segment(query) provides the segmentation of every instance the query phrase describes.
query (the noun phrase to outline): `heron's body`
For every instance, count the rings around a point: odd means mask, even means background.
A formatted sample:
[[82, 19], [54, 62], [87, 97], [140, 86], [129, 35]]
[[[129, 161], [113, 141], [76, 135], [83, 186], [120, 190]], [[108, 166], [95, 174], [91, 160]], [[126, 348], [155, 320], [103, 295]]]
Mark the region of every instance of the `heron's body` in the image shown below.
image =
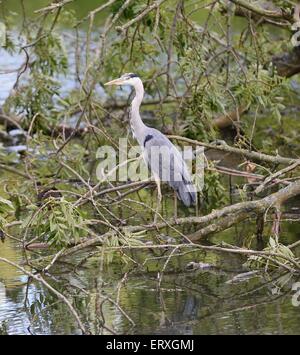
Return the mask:
[[141, 119], [139, 110], [144, 94], [144, 90], [142, 82], [138, 76], [134, 74], [125, 74], [120, 78], [109, 82], [108, 85], [123, 85], [127, 84], [133, 86], [136, 94], [131, 104], [130, 123], [133, 135], [137, 140], [143, 151], [144, 159], [156, 181], [166, 181], [176, 192], [179, 199], [187, 206], [195, 205], [196, 197], [195, 188], [191, 181], [191, 177], [186, 164], [182, 156], [178, 150], [165, 135], [156, 129], [146, 126]]

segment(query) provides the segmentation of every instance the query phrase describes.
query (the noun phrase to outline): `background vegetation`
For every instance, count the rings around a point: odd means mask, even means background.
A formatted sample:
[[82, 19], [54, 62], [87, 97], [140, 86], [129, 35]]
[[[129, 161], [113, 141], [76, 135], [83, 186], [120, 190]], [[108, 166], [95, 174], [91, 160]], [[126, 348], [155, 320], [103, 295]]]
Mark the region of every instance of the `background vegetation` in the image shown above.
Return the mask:
[[[295, 232], [288, 242], [281, 238], [280, 222], [285, 222], [289, 229], [300, 217], [291, 211], [299, 208], [300, 182], [299, 178], [300, 150], [299, 90], [300, 50], [291, 39], [296, 36], [300, 8], [292, 1], [259, 2], [239, 0], [186, 0], [121, 0], [80, 2], [69, 0], [48, 2], [7, 1], [1, 3], [2, 58], [14, 58], [13, 66], [1, 65], [0, 80], [11, 74], [2, 102], [0, 118], [0, 236], [4, 241], [13, 240], [22, 251], [28, 268], [23, 268], [7, 258], [0, 258], [50, 290], [70, 311], [82, 332], [114, 331], [105, 325], [105, 316], [94, 330], [78, 315], [74, 292], [71, 301], [44, 276], [63, 262], [73, 262], [76, 253], [76, 268], [95, 259], [101, 260], [102, 269], [119, 264], [124, 270], [118, 287], [122, 288], [128, 273], [138, 270], [142, 273], [159, 272], [158, 287], [162, 286], [164, 273], [173, 268], [181, 270], [188, 264], [191, 269], [204, 267], [201, 263], [209, 254], [209, 264], [222, 263], [222, 255], [241, 254], [246, 268], [297, 275], [300, 269], [297, 251], [299, 237]], [[186, 209], [180, 206], [175, 220], [172, 192], [165, 186], [163, 208], [157, 225], [153, 225], [156, 199], [155, 187], [151, 182], [116, 184], [96, 181], [97, 147], [107, 144], [117, 147], [119, 137], [129, 136], [128, 109], [131, 95], [127, 90], [105, 91], [102, 84], [126, 72], [135, 72], [143, 79], [146, 94], [142, 108], [142, 115], [146, 123], [170, 135], [175, 143], [204, 146], [206, 155], [205, 186], [194, 209]], [[114, 299], [103, 296], [105, 300], [118, 307], [129, 323], [135, 323], [127, 313], [130, 306], [121, 308], [119, 294]], [[233, 239], [231, 227], [239, 231], [239, 239]], [[37, 317], [33, 306], [32, 317]]]

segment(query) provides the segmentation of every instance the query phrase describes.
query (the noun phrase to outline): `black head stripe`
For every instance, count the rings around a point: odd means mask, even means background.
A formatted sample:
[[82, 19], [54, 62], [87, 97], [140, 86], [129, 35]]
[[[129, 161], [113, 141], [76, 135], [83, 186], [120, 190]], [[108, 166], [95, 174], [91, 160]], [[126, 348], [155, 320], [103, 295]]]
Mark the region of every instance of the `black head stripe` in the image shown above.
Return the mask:
[[138, 75], [133, 73], [131, 73], [128, 75], [131, 79], [132, 78], [138, 77]]
[[144, 148], [146, 144], [146, 143], [153, 138], [153, 136], [149, 134], [149, 135], [146, 136], [144, 142]]

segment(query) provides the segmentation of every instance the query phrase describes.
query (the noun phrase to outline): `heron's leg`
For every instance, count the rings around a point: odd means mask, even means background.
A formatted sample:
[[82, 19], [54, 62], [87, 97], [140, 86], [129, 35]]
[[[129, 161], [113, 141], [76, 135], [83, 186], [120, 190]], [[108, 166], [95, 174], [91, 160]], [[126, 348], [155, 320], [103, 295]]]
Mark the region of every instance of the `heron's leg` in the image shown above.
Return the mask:
[[161, 204], [162, 199], [161, 186], [160, 178], [156, 175], [154, 175], [154, 177], [157, 187], [157, 204], [154, 219], [154, 224], [158, 223], [157, 222], [157, 217], [160, 210]]
[[175, 189], [174, 191], [174, 219], [176, 222], [177, 218], [177, 195]]

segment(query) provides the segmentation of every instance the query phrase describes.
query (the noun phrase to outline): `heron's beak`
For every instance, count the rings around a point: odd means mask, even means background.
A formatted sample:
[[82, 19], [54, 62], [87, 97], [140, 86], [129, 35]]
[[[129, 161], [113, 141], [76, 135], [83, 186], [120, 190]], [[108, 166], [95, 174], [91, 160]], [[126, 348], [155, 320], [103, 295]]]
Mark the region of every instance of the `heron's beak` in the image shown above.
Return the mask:
[[122, 85], [124, 81], [124, 80], [125, 79], [119, 78], [108, 82], [104, 84], [105, 86], [116, 85]]

